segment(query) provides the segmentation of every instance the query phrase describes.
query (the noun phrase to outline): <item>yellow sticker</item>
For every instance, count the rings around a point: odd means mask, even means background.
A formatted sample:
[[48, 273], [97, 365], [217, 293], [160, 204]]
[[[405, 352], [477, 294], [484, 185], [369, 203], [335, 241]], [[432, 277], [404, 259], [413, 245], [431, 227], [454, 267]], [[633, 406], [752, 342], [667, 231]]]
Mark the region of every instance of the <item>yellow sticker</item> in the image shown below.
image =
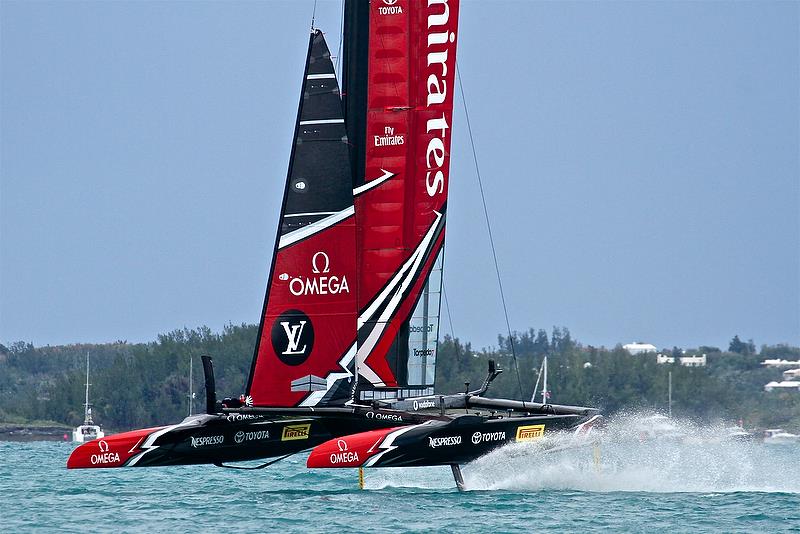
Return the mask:
[[311, 423], [306, 424], [290, 425], [283, 427], [281, 441], [300, 440], [308, 439], [310, 430]]
[[533, 425], [521, 426], [517, 428], [516, 437], [516, 442], [522, 442], [535, 440], [543, 437], [545, 429], [544, 423], [539, 425]]

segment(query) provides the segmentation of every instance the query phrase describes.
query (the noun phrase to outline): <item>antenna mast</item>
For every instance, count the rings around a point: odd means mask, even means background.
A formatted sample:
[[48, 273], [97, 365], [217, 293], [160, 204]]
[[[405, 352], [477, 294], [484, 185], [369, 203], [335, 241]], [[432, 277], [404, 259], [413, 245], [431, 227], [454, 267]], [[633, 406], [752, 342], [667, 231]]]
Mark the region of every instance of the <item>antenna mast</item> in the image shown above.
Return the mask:
[[85, 401], [84, 405], [85, 409], [85, 420], [84, 424], [92, 424], [91, 414], [91, 410], [89, 402], [89, 385], [90, 387], [89, 378], [89, 352], [87, 349], [86, 358], [86, 371], [85, 394]]
[[189, 383], [188, 406], [188, 415], [191, 416], [192, 414], [192, 402], [194, 397], [193, 388], [193, 370], [192, 366], [194, 361], [190, 355], [189, 376]]

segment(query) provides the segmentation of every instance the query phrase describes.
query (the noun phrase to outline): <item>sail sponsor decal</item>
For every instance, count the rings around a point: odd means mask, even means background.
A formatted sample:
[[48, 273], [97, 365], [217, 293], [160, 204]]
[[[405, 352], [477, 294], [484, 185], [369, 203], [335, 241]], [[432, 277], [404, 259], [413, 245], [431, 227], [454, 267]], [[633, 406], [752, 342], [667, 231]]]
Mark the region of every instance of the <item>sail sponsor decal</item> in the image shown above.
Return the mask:
[[396, 15], [403, 14], [403, 10], [401, 5], [397, 5], [398, 0], [382, 0], [383, 4], [378, 6], [378, 13], [381, 15]]
[[382, 134], [373, 134], [373, 147], [396, 146], [405, 144], [405, 133], [395, 133], [395, 126], [384, 126]]
[[533, 441], [541, 438], [544, 436], [545, 426], [543, 423], [538, 425], [531, 425], [519, 426], [516, 431], [516, 442], [524, 442]]
[[429, 444], [428, 444], [430, 448], [445, 447], [461, 445], [462, 441], [462, 435], [454, 435], [456, 436], [451, 436], [429, 437]]
[[304, 440], [308, 439], [310, 434], [310, 423], [306, 424], [296, 424], [283, 427], [281, 441]]
[[502, 441], [506, 440], [506, 431], [487, 432], [483, 432], [477, 431], [471, 436], [471, 441], [474, 445], [478, 445], [482, 443]]
[[450, 21], [451, 12], [448, 0], [430, 0], [428, 4], [427, 25], [427, 61], [421, 78], [425, 80], [426, 92], [426, 108], [431, 110], [441, 105], [445, 108], [426, 121], [426, 132], [430, 137], [425, 148], [426, 176], [426, 189], [428, 196], [433, 197], [445, 194], [449, 169], [449, 141], [447, 137], [447, 131], [450, 127], [448, 123], [452, 116], [452, 94], [448, 92], [453, 89], [456, 33], [455, 22]]
[[271, 332], [271, 339], [273, 348], [280, 361], [287, 365], [296, 366], [303, 364], [310, 356], [314, 343], [314, 327], [308, 316], [300, 310], [288, 310], [279, 315], [273, 324]]
[[190, 437], [191, 448], [196, 448], [209, 446], [220, 445], [224, 443], [224, 435], [215, 435], [211, 436], [206, 436]]
[[241, 444], [247, 441], [255, 441], [269, 439], [270, 435], [268, 430], [260, 430], [258, 431], [238, 431], [234, 436], [234, 440], [237, 444]]
[[434, 351], [434, 349], [421, 349], [413, 348], [413, 353], [415, 357], [429, 356], [433, 355]]
[[312, 256], [311, 262], [312, 270], [310, 276], [299, 275], [295, 276], [283, 272], [278, 276], [279, 280], [288, 282], [288, 288], [291, 294], [295, 296], [318, 295], [335, 295], [341, 293], [349, 293], [350, 289], [346, 274], [336, 273], [331, 273], [331, 262], [327, 252], [319, 251]]

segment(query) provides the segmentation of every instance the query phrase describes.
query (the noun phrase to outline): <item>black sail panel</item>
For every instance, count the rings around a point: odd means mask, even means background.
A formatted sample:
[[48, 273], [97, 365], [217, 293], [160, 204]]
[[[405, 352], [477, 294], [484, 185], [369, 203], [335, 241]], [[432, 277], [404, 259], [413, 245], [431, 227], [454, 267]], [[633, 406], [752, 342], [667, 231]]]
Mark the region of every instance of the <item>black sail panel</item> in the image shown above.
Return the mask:
[[353, 185], [354, 189], [365, 184], [364, 172], [365, 168], [367, 103], [369, 48], [369, 30], [370, 2], [363, 0], [345, 0], [343, 45], [342, 98], [351, 158], [351, 165], [353, 172]]
[[321, 31], [317, 30], [311, 36], [295, 138], [290, 165], [285, 204], [281, 219], [281, 236], [341, 211], [352, 205], [352, 178], [349, 162], [349, 154], [340, 93], [328, 47]]

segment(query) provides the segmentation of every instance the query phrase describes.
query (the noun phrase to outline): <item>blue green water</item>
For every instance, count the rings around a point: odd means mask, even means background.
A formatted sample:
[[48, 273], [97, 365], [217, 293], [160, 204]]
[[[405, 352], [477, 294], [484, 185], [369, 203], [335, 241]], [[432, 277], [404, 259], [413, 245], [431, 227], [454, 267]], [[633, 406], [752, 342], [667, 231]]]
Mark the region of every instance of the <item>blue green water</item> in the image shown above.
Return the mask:
[[800, 447], [770, 447], [757, 443], [642, 444], [627, 442], [601, 444], [599, 464], [589, 449], [544, 456], [520, 444], [492, 453], [463, 469], [469, 492], [456, 492], [448, 468], [433, 468], [366, 470], [366, 490], [359, 490], [356, 470], [306, 470], [305, 454], [259, 471], [234, 471], [207, 466], [67, 471], [64, 464], [73, 447], [72, 443], [44, 442], [20, 443], [0, 442], [0, 529], [4, 532], [106, 530], [121, 532], [328, 532], [337, 530], [389, 532], [526, 532], [550, 530], [575, 531], [610, 530], [632, 532], [800, 532]]

